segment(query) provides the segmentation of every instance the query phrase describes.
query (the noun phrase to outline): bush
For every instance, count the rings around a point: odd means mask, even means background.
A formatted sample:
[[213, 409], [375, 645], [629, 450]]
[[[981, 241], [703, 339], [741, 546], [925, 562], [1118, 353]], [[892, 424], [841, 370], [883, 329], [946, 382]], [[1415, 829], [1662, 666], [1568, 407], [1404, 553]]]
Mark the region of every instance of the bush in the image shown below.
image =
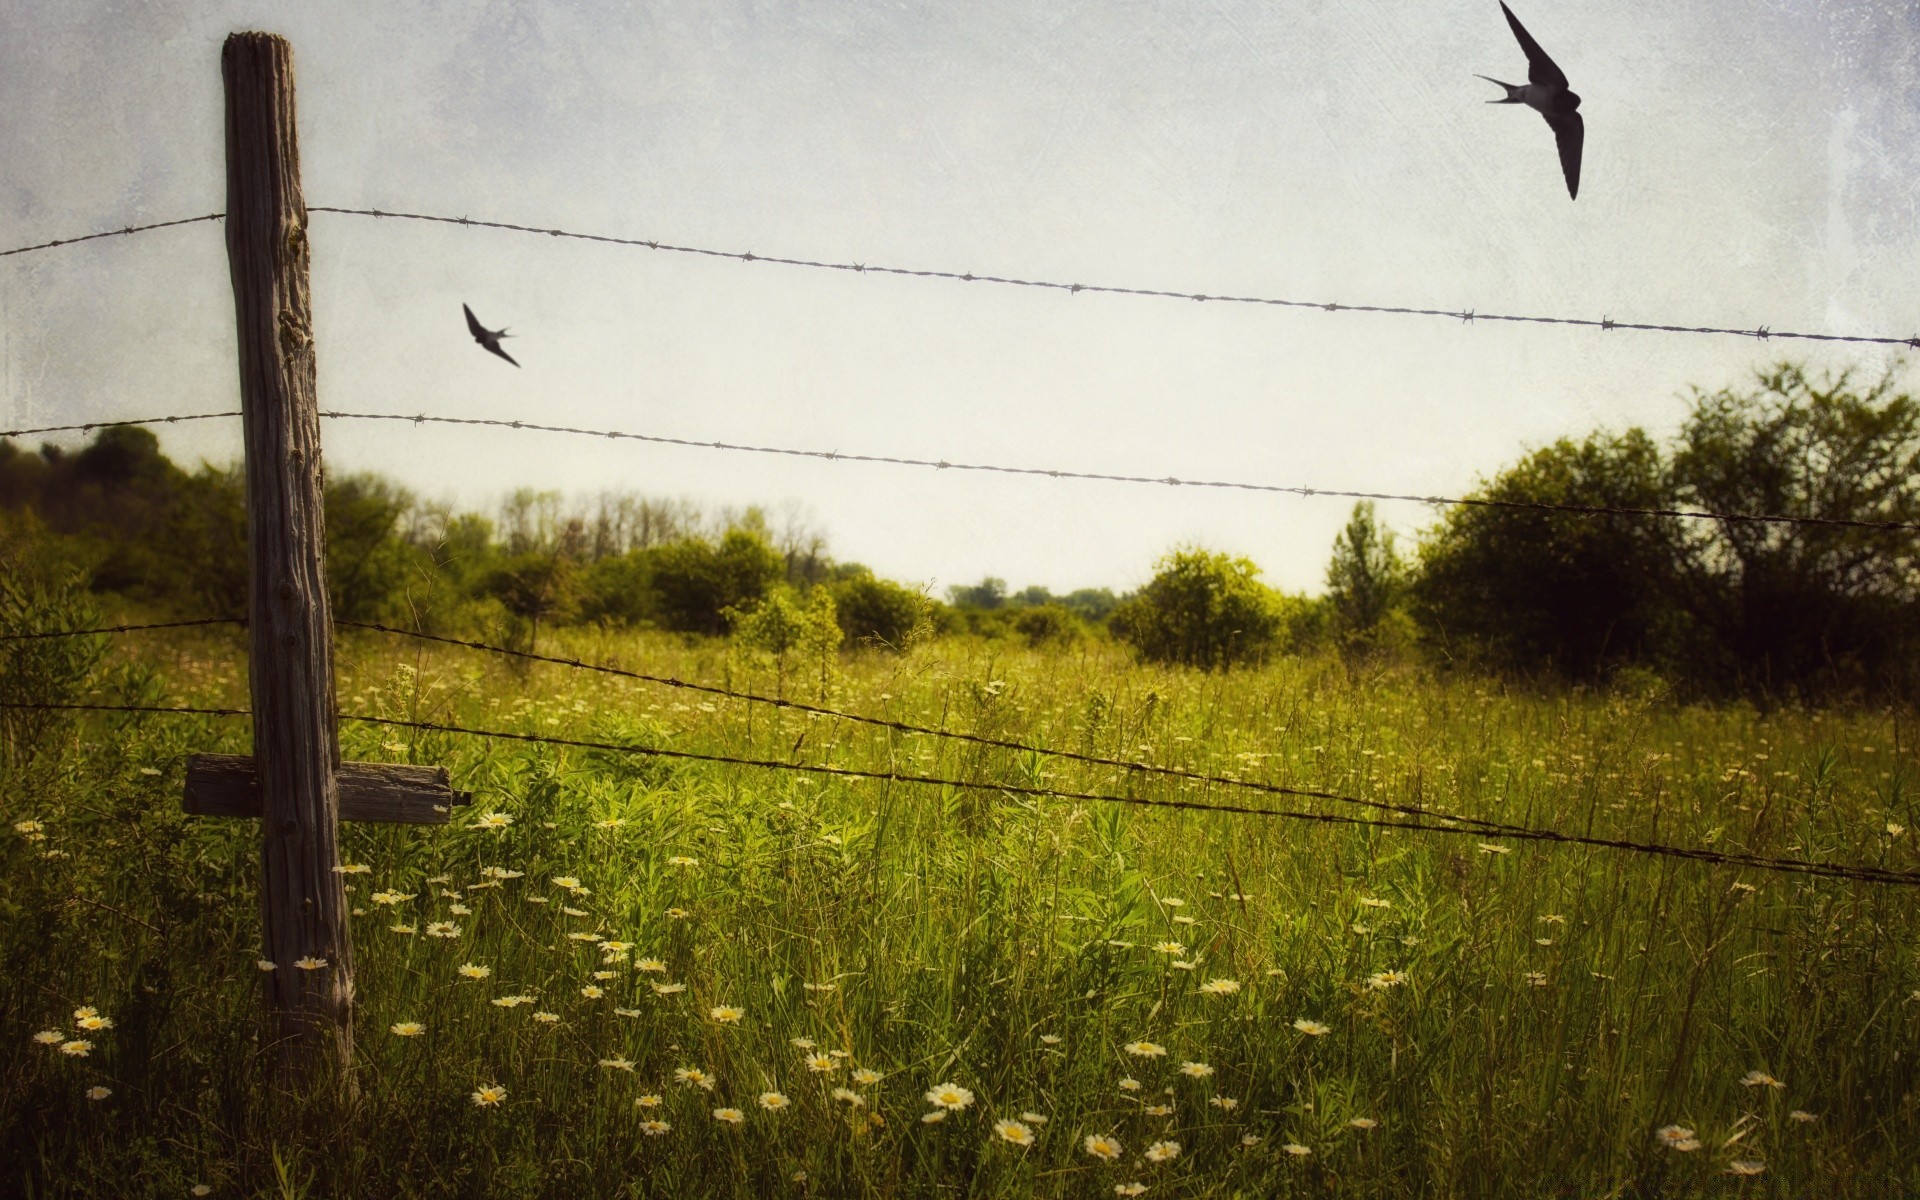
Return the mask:
[[[1684, 596], [1693, 623], [1718, 652], [1717, 661], [1687, 663], [1725, 686], [1756, 692], [1920, 690], [1920, 535], [1910, 530], [1733, 521], [1687, 525], [1682, 549]], [[1895, 392], [1892, 373], [1861, 390], [1846, 372], [1813, 382], [1798, 365], [1782, 364], [1758, 375], [1750, 391], [1694, 392], [1694, 406], [1672, 458], [1672, 482], [1679, 502], [1721, 512], [1786, 514], [1840, 521], [1920, 523], [1920, 400]]]
[[[1550, 670], [1578, 678], [1599, 678], [1615, 665], [1656, 656], [1675, 621], [1672, 550], [1663, 523], [1635, 517], [1596, 517], [1582, 513], [1490, 506], [1456, 506], [1422, 545], [1411, 590], [1414, 614], [1424, 638], [1450, 658], [1510, 671]], [[1668, 506], [1670, 499], [1662, 453], [1645, 433], [1635, 428], [1620, 436], [1596, 433], [1577, 443], [1566, 438], [1535, 452], [1482, 487], [1476, 496], [1486, 500], [1643, 508]]]
[[1646, 509], [1691, 508], [1724, 513], [1813, 517], [1836, 524], [1684, 520], [1480, 506], [1457, 506], [1422, 545], [1411, 597], [1423, 636], [1452, 656], [1502, 668], [1596, 679], [1639, 665], [1710, 691], [1811, 696], [1822, 692], [1914, 694], [1920, 681], [1920, 536], [1909, 529], [1871, 528], [1844, 522], [1920, 522], [1920, 401], [1894, 391], [1892, 375], [1859, 390], [1845, 373], [1815, 383], [1799, 367], [1785, 363], [1759, 375], [1750, 389], [1699, 393], [1670, 456], [1639, 430], [1556, 442], [1501, 473], [1477, 494], [1484, 500]]
[[[101, 623], [101, 613], [74, 578], [46, 577], [54, 571], [51, 563], [25, 560], [28, 547], [12, 540], [0, 546], [0, 701], [13, 705], [56, 705], [80, 702], [109, 651], [106, 636], [38, 639], [16, 637], [21, 634], [95, 627]], [[55, 732], [73, 724], [74, 713], [48, 709], [0, 707], [0, 761], [12, 776], [53, 745]]]
[[1278, 596], [1258, 581], [1259, 569], [1249, 560], [1191, 548], [1176, 550], [1157, 562], [1155, 579], [1116, 607], [1108, 623], [1113, 633], [1148, 660], [1222, 670], [1236, 663], [1259, 662], [1273, 649], [1285, 629]]
[[1059, 602], [1018, 609], [1011, 622], [1013, 630], [1031, 647], [1066, 644], [1077, 640], [1085, 634], [1084, 624], [1073, 612]]
[[327, 482], [325, 490], [326, 571], [332, 615], [342, 620], [385, 621], [404, 612], [406, 583], [424, 557], [398, 535], [400, 522], [417, 504], [412, 494], [377, 475], [362, 473]]
[[916, 627], [930, 619], [931, 600], [920, 592], [862, 571], [834, 582], [831, 587], [837, 610], [839, 626], [849, 641], [898, 649], [903, 647]]
[[579, 612], [583, 619], [601, 624], [632, 627], [649, 620], [654, 614], [654, 599], [652, 587], [652, 553], [643, 549], [596, 560], [582, 571]]
[[484, 591], [499, 601], [518, 623], [512, 632], [512, 640], [530, 650], [536, 649], [539, 626], [543, 621], [558, 623], [570, 616], [578, 599], [577, 566], [571, 558], [558, 552], [547, 553], [532, 551], [511, 556], [499, 564], [486, 577]]
[[810, 589], [803, 599], [791, 586], [780, 584], [750, 610], [729, 610], [735, 639], [743, 645], [770, 654], [775, 662], [779, 691], [783, 694], [788, 656], [797, 653], [818, 657], [822, 687], [824, 693], [830, 657], [842, 642], [843, 632], [836, 618], [836, 606], [832, 595], [823, 586]]
[[1372, 501], [1356, 503], [1351, 519], [1335, 543], [1327, 574], [1327, 612], [1341, 652], [1349, 657], [1362, 656], [1379, 649], [1390, 641], [1389, 621], [1403, 594], [1405, 569], [1390, 530], [1382, 530], [1376, 520]]
[[737, 527], [728, 531], [717, 544], [703, 538], [687, 538], [652, 549], [651, 580], [657, 618], [664, 629], [718, 635], [727, 631], [727, 609], [745, 610], [757, 604], [785, 574], [785, 561], [760, 533]]

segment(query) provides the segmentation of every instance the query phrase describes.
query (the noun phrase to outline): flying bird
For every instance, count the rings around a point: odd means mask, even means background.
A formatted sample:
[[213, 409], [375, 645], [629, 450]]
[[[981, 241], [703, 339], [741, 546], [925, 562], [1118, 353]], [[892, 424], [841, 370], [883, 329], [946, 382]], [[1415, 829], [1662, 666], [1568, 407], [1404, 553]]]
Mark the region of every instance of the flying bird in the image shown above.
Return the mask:
[[1581, 98], [1569, 89], [1567, 77], [1529, 34], [1502, 0], [1501, 8], [1512, 31], [1529, 61], [1528, 84], [1516, 86], [1482, 75], [1476, 76], [1505, 88], [1506, 98], [1488, 103], [1523, 103], [1540, 112], [1553, 131], [1570, 197], [1577, 198], [1585, 124], [1577, 111]]
[[497, 331], [491, 331], [484, 328], [468, 306], [462, 303], [468, 327], [475, 341], [489, 351], [516, 366], [521, 365], [502, 349], [499, 343], [502, 338], [509, 336], [505, 328]]

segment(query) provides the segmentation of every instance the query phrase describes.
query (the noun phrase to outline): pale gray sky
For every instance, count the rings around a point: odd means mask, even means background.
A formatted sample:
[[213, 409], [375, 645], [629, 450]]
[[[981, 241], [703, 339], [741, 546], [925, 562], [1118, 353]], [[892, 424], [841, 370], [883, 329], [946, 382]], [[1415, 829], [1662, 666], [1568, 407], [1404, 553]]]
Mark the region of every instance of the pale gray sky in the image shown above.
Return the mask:
[[[1849, 3], [1521, 0], [1515, 11], [1582, 93], [1588, 134], [1581, 199], [1567, 200], [1547, 126], [1471, 73], [1523, 80], [1526, 65], [1493, 0], [884, 3], [61, 3], [0, 0], [0, 248], [224, 207], [219, 46], [229, 31], [264, 28], [293, 40], [308, 203], [446, 213], [769, 254], [1211, 292], [1906, 336], [1920, 333], [1920, 8], [1904, 0]], [[315, 214], [314, 286], [323, 406], [538, 420], [686, 437], [1090, 470], [1456, 495], [1530, 446], [1600, 425], [1673, 429], [1687, 383], [1718, 387], [1783, 354], [1879, 369], [1887, 355], [1737, 339], [1507, 326], [1038, 292], [742, 264], [519, 235]], [[330, 470], [379, 469], [432, 496], [488, 506], [510, 487], [625, 488], [719, 504], [805, 502], [840, 556], [940, 588], [993, 572], [1019, 584], [1134, 586], [1169, 545], [1186, 539], [1253, 556], [1281, 586], [1316, 589], [1346, 501], [930, 473], [469, 429], [329, 423]], [[206, 224], [0, 259], [0, 417], [9, 425], [227, 408], [238, 404], [222, 230]], [[210, 423], [161, 431], [168, 452], [189, 462], [235, 455], [238, 429]], [[512, 333], [517, 372], [466, 338], [461, 301]], [[1432, 519], [1419, 505], [1382, 510], [1409, 533]]]

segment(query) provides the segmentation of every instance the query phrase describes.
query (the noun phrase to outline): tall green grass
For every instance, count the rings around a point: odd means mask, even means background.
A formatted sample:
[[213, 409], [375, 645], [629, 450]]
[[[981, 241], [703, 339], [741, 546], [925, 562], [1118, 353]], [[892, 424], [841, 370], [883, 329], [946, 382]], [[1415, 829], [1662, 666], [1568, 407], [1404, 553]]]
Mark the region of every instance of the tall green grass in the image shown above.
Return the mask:
[[[73, 717], [11, 749], [0, 826], [0, 1189], [24, 1194], [402, 1196], [1100, 1196], [1137, 1182], [1152, 1196], [1892, 1196], [1920, 1193], [1914, 1058], [1920, 1022], [1915, 893], [1602, 851], [772, 772], [344, 723], [347, 757], [445, 764], [477, 798], [445, 828], [345, 826], [358, 995], [354, 1105], [289, 1113], [263, 1087], [254, 828], [177, 811], [185, 755], [247, 748], [243, 720]], [[1514, 692], [1488, 682], [1296, 659], [1224, 676], [1144, 669], [1098, 643], [1047, 653], [942, 641], [901, 656], [854, 656], [788, 694], [874, 715], [1574, 832], [1916, 869], [1911, 718], [1884, 712], [1670, 706], [1652, 695]], [[529, 733], [1143, 797], [1262, 803], [1257, 795], [889, 731], [627, 681], [372, 636], [340, 646], [342, 710]], [[245, 704], [243, 642], [179, 635], [126, 642], [98, 697]], [[565, 654], [770, 692], [775, 674], [718, 644], [580, 633]], [[946, 1082], [975, 1096], [934, 1123], [927, 1091]], [[43, 1029], [94, 1043], [84, 1058], [33, 1041]], [[79, 1007], [95, 1006], [112, 1028], [76, 1031]], [[1124, 1147], [1112, 1162], [1087, 1152], [1090, 1134]], [[712, 1091], [674, 1079], [683, 1067], [712, 1074]], [[995, 1131], [1020, 1121], [1031, 1146]]]

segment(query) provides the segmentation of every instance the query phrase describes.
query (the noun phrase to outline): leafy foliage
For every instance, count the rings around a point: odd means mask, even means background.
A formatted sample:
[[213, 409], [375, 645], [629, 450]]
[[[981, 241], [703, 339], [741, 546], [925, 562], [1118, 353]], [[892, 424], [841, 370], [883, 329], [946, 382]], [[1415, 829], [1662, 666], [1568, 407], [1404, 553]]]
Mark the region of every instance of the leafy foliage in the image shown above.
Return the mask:
[[1085, 625], [1066, 605], [1058, 603], [1046, 603], [1021, 608], [1012, 619], [1013, 630], [1031, 647], [1071, 643], [1085, 635]]
[[[1920, 533], [1852, 528], [1727, 522], [1685, 543], [1682, 562], [1689, 616], [1717, 652], [1724, 681], [1763, 689], [1920, 684], [1913, 662], [1920, 649]], [[1672, 458], [1672, 481], [1678, 500], [1718, 511], [1792, 514], [1845, 520], [1920, 523], [1920, 401], [1895, 391], [1892, 374], [1858, 391], [1847, 374], [1815, 383], [1798, 367], [1784, 364], [1759, 376], [1754, 390], [1695, 393], [1693, 409]]]
[[[1454, 507], [1421, 546], [1410, 595], [1424, 635], [1441, 652], [1456, 659], [1513, 671], [1557, 671], [1576, 678], [1595, 678], [1618, 664], [1652, 658], [1663, 648], [1664, 624], [1673, 620], [1671, 532], [1641, 517], [1595, 518], [1575, 513], [1499, 507]], [[1564, 439], [1537, 451], [1496, 477], [1477, 494], [1484, 500], [1660, 508], [1670, 499], [1662, 456], [1652, 440], [1636, 428], [1623, 435], [1594, 434], [1579, 442]]]
[[559, 621], [570, 615], [578, 600], [577, 566], [570, 556], [559, 550], [547, 551], [530, 550], [509, 556], [489, 572], [483, 585], [486, 592], [496, 597], [521, 624], [514, 632], [524, 633], [523, 646], [530, 649], [536, 645], [541, 621]]
[[1160, 560], [1151, 583], [1119, 604], [1109, 621], [1113, 633], [1150, 661], [1221, 670], [1240, 663], [1258, 662], [1276, 647], [1285, 628], [1278, 597], [1258, 580], [1259, 568], [1249, 560], [1192, 547], [1177, 549]]
[[[96, 627], [101, 620], [98, 608], [72, 578], [33, 578], [13, 547], [0, 546], [0, 703], [26, 705], [55, 705], [81, 702], [108, 651], [107, 637], [5, 640], [5, 635]], [[0, 762], [15, 781], [34, 758], [54, 748], [56, 732], [74, 723], [72, 713], [40, 709], [4, 707], [0, 709]]]
[[[1701, 522], [1460, 506], [1422, 544], [1411, 597], [1425, 636], [1447, 656], [1507, 669], [1593, 678], [1628, 668], [1661, 670], [1705, 688], [1755, 694], [1920, 691], [1920, 533], [1905, 531], [1746, 521]], [[1860, 390], [1845, 373], [1815, 383], [1802, 368], [1785, 363], [1759, 375], [1749, 389], [1694, 394], [1692, 410], [1669, 454], [1639, 429], [1556, 442], [1498, 475], [1478, 493], [1485, 500], [1793, 515], [1852, 521], [1920, 521], [1920, 403], [1895, 390], [1892, 374]]]
[[718, 634], [726, 632], [728, 609], [744, 609], [760, 601], [785, 574], [785, 561], [761, 533], [737, 527], [728, 531], [716, 542], [703, 538], [688, 538], [665, 545], [652, 552], [651, 577], [657, 619], [663, 628], [680, 632]]
[[839, 626], [850, 643], [898, 649], [904, 647], [915, 630], [928, 623], [934, 603], [921, 592], [881, 578], [863, 567], [835, 581], [829, 588], [835, 601]]
[[1350, 520], [1336, 540], [1327, 575], [1327, 604], [1340, 649], [1350, 655], [1367, 653], [1380, 647], [1389, 618], [1395, 612], [1404, 592], [1406, 567], [1396, 547], [1394, 534], [1378, 525], [1372, 501], [1358, 502]]

